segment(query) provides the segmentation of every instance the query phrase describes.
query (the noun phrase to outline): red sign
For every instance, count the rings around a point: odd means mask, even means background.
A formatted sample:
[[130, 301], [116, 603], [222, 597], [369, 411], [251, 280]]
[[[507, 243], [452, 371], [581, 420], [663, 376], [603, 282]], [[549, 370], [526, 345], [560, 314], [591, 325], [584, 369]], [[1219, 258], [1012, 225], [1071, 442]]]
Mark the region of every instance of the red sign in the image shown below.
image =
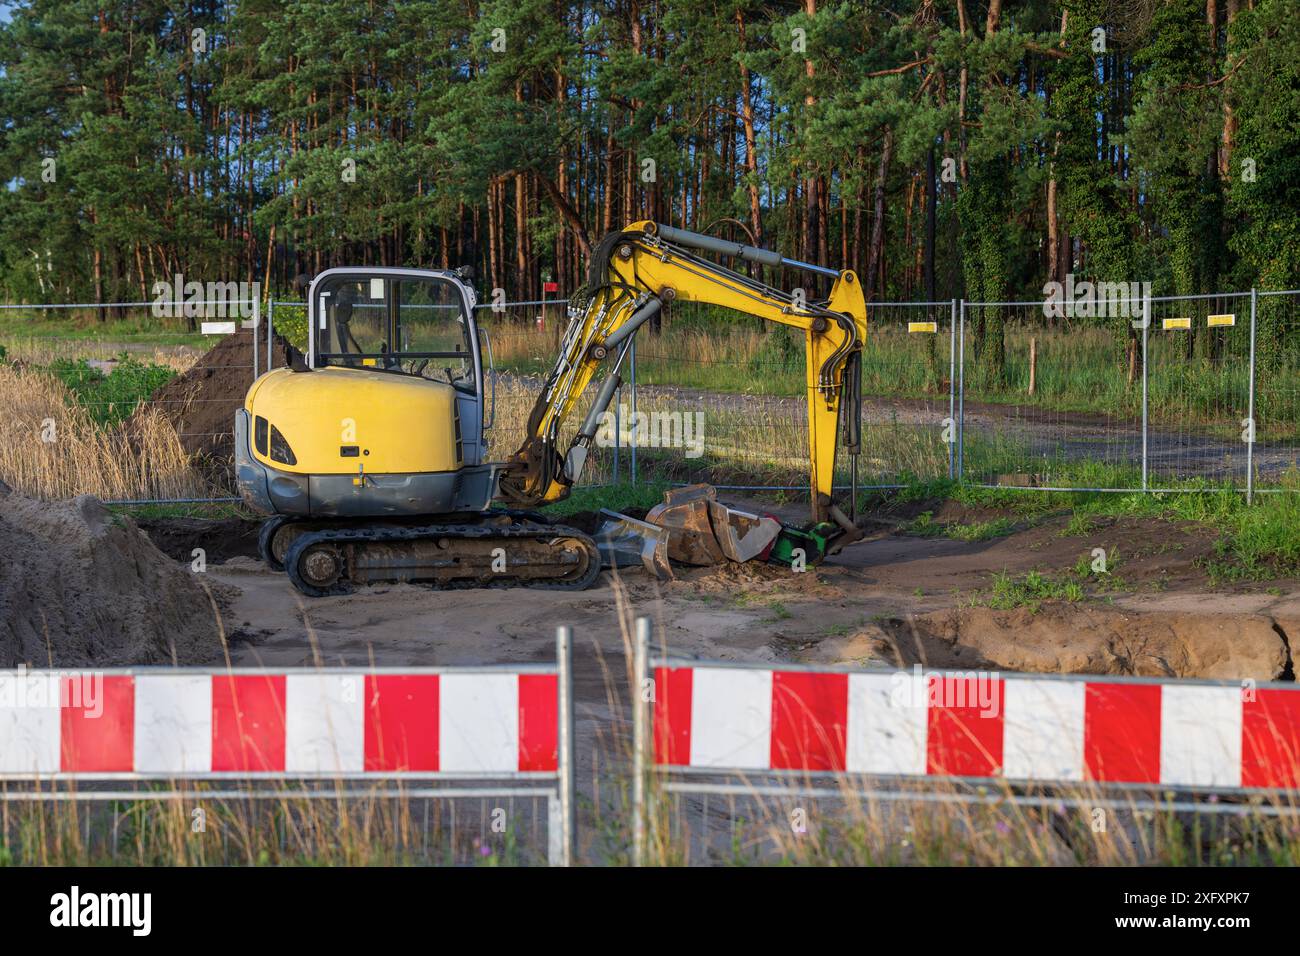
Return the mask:
[[559, 287], [558, 282], [543, 282], [543, 293], [549, 293], [558, 292]]

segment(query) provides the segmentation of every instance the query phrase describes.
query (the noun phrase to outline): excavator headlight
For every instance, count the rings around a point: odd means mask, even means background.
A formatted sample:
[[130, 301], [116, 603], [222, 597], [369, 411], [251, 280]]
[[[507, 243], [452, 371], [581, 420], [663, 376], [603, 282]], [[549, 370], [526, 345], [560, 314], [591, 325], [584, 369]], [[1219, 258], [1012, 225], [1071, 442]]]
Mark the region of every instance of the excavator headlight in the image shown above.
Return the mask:
[[295, 454], [279, 429], [272, 425], [270, 431], [270, 457], [273, 461], [291, 466], [297, 463]]

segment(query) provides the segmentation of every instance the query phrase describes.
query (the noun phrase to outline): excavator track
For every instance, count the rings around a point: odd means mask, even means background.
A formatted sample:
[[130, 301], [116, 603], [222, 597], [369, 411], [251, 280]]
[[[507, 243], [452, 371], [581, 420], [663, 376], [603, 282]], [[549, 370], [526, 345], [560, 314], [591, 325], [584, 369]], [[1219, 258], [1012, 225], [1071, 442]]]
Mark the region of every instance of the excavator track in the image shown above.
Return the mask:
[[404, 582], [429, 584], [439, 588], [526, 587], [553, 590], [582, 590], [593, 584], [602, 565], [594, 540], [581, 531], [521, 512], [492, 512], [470, 521], [406, 524], [381, 521], [333, 523], [300, 529], [283, 552], [283, 569], [298, 590], [312, 598], [345, 593], [359, 585]]

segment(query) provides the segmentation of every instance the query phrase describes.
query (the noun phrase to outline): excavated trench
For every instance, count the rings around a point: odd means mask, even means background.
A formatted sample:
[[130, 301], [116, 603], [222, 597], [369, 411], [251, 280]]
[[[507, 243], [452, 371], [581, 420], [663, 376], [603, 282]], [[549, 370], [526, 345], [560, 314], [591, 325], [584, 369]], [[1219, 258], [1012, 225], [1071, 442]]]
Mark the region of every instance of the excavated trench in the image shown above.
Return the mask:
[[1215, 614], [1121, 609], [1108, 606], [1053, 603], [1007, 611], [965, 606], [919, 614], [882, 618], [845, 637], [821, 642], [814, 654], [817, 660], [846, 662], [871, 660], [901, 667], [920, 666], [949, 669], [993, 669], [1011, 672], [1114, 675], [1260, 681], [1295, 680], [1288, 628], [1296, 625], [1265, 614]]

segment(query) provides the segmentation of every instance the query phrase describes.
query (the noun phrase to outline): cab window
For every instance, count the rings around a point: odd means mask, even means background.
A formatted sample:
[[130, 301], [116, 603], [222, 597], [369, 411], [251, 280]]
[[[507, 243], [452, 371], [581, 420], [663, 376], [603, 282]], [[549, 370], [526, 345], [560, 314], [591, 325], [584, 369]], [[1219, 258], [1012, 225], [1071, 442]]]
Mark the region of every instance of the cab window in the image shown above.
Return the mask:
[[468, 346], [467, 325], [464, 319], [459, 291], [449, 283], [415, 279], [398, 278], [393, 280], [397, 307], [395, 317], [396, 336], [403, 356], [402, 365], [404, 371], [464, 388], [473, 388], [473, 360]]
[[460, 290], [450, 281], [434, 278], [350, 275], [328, 279], [317, 288], [315, 302], [316, 364], [368, 368], [417, 376], [446, 383], [468, 392], [474, 392], [474, 361]]

